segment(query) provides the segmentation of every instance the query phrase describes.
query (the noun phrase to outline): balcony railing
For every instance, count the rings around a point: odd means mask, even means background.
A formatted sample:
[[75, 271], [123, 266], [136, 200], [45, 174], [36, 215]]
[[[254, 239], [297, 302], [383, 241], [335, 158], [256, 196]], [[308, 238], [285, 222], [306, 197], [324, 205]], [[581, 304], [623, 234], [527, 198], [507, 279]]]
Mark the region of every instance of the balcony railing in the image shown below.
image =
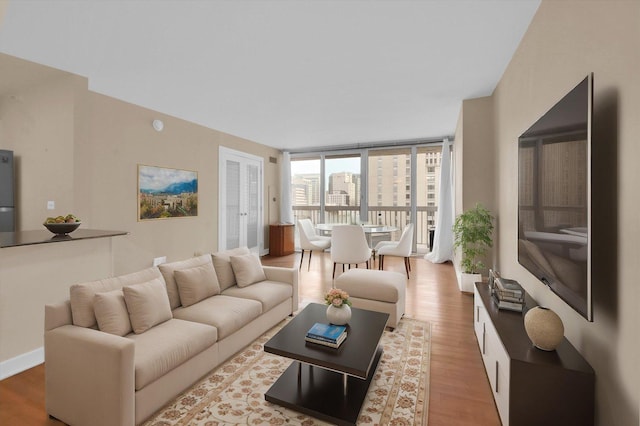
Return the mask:
[[[391, 240], [398, 240], [407, 224], [411, 222], [409, 207], [385, 206], [373, 206], [369, 208], [366, 220], [360, 220], [360, 206], [326, 206], [324, 223], [337, 223], [354, 224], [369, 223], [395, 227], [399, 230], [393, 233]], [[429, 231], [435, 229], [437, 206], [417, 207], [416, 233], [415, 240], [419, 252], [429, 251]], [[314, 224], [321, 223], [319, 206], [293, 206], [295, 220], [309, 218]]]

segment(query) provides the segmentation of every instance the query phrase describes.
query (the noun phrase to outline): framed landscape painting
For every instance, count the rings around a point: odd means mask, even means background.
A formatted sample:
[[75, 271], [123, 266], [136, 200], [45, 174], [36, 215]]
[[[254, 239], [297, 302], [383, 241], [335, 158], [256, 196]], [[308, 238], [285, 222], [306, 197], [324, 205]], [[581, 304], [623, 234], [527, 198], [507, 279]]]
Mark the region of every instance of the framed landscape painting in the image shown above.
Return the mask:
[[197, 216], [198, 208], [198, 181], [197, 172], [192, 171], [143, 165], [138, 164], [138, 221], [157, 219]]

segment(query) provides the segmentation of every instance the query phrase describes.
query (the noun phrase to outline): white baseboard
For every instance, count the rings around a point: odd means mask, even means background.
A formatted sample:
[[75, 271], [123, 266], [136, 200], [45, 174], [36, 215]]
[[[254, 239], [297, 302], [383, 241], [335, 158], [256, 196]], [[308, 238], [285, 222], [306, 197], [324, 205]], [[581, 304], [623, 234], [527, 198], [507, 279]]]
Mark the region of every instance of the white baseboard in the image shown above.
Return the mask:
[[25, 353], [13, 358], [0, 362], [0, 380], [3, 380], [14, 375], [36, 366], [44, 362], [44, 346], [27, 353]]

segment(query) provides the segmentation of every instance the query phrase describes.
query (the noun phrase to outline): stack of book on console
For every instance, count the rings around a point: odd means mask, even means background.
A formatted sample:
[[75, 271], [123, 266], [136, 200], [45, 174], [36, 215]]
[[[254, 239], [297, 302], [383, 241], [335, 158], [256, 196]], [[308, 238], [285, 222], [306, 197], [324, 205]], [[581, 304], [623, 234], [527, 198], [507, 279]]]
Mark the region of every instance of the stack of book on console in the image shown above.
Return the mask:
[[342, 325], [336, 325], [319, 323], [315, 323], [309, 330], [306, 335], [305, 340], [309, 342], [331, 347], [338, 348], [347, 337], [346, 326]]
[[505, 309], [519, 312], [523, 312], [524, 303], [525, 299], [524, 298], [525, 293], [523, 289], [517, 281], [500, 277], [495, 279], [494, 284], [493, 300], [497, 305], [499, 309]]

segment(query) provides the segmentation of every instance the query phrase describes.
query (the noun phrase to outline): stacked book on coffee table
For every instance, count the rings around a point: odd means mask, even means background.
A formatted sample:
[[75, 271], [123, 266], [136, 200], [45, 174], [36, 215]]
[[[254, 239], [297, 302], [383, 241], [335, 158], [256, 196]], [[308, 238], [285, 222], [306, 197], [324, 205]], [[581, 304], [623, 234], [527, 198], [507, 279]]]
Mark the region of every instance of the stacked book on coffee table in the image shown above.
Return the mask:
[[338, 348], [347, 337], [346, 326], [320, 323], [315, 323], [309, 330], [306, 335], [305, 340], [309, 342], [331, 347]]
[[524, 290], [517, 281], [500, 277], [494, 280], [494, 291], [492, 296], [499, 309], [503, 309], [521, 312], [523, 311], [525, 300], [525, 294]]

